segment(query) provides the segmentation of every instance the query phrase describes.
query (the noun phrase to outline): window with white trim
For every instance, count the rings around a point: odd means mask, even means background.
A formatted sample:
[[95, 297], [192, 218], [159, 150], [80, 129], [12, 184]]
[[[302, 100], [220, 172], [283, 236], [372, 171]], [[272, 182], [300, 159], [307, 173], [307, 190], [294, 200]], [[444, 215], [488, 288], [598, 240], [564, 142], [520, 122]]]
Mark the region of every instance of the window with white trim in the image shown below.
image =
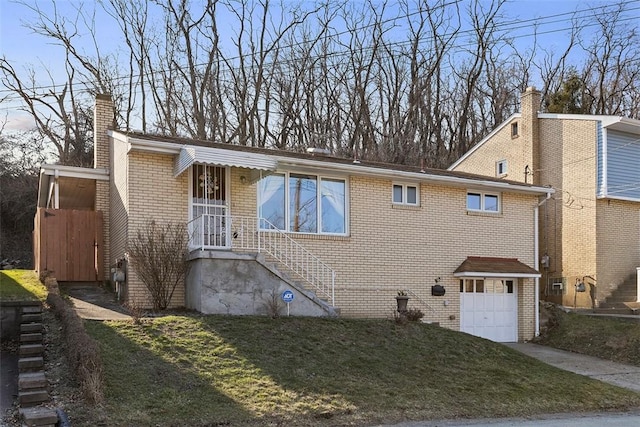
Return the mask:
[[502, 177], [507, 175], [507, 160], [501, 160], [496, 162], [496, 177]]
[[480, 192], [467, 192], [467, 210], [471, 211], [484, 212], [496, 213], [500, 212], [500, 199], [499, 194], [488, 193]]
[[418, 186], [413, 184], [393, 183], [392, 190], [392, 200], [393, 204], [405, 205], [410, 206], [419, 206], [419, 193]]
[[346, 183], [345, 179], [289, 172], [272, 174], [261, 179], [258, 185], [258, 196], [259, 216], [264, 219], [259, 226], [263, 229], [275, 229], [292, 232], [303, 233], [330, 234], [346, 234], [347, 214]]

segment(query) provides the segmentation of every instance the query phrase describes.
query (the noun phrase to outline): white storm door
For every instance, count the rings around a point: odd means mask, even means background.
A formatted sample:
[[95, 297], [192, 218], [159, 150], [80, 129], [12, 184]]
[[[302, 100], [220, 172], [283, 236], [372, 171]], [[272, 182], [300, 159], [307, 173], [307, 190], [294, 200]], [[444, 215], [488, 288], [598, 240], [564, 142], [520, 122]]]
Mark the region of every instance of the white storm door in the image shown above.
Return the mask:
[[228, 168], [220, 166], [193, 164], [191, 184], [192, 192], [192, 219], [201, 218], [198, 224], [201, 229], [203, 246], [210, 249], [230, 247], [230, 236], [226, 229], [230, 221], [228, 209]]

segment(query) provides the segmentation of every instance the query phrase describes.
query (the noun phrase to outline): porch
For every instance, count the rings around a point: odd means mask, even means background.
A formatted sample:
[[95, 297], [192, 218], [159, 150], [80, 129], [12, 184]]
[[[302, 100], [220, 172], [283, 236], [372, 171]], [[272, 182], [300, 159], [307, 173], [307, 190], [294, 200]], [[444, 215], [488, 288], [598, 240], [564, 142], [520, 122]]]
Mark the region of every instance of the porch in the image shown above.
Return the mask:
[[330, 316], [338, 315], [335, 306], [335, 288], [336, 272], [321, 260], [288, 235], [263, 218], [223, 214], [203, 214], [188, 222], [190, 261], [193, 265], [187, 281], [186, 303], [188, 307], [206, 313], [243, 314], [263, 314], [265, 304], [277, 298], [286, 290], [293, 290], [296, 300], [290, 304], [291, 314]]

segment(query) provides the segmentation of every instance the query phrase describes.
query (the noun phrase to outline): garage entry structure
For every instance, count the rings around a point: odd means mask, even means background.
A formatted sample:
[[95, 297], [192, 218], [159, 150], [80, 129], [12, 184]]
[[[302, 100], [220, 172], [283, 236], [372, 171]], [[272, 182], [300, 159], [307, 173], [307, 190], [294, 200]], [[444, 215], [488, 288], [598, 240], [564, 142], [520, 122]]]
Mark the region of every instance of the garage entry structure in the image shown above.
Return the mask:
[[534, 286], [534, 279], [541, 277], [539, 272], [514, 258], [469, 257], [454, 271], [454, 276], [460, 278], [460, 331], [499, 342], [518, 342], [518, 327], [519, 305], [524, 310], [528, 309], [527, 305], [520, 304], [522, 294], [526, 292], [526, 288]]

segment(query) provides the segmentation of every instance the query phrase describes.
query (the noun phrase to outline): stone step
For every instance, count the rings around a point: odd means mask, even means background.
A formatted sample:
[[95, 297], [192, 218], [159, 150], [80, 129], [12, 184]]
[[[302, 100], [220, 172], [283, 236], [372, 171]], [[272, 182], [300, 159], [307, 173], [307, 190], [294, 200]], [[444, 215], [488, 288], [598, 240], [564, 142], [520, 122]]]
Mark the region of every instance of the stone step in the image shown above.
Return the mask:
[[42, 369], [44, 366], [44, 362], [43, 357], [22, 357], [18, 359], [19, 372], [28, 372]]
[[20, 325], [20, 332], [22, 333], [41, 332], [43, 331], [43, 327], [42, 323], [24, 323]]
[[18, 395], [18, 399], [20, 406], [26, 407], [39, 405], [40, 404], [49, 401], [49, 393], [45, 390], [35, 390], [33, 391], [19, 391]]
[[23, 391], [37, 389], [45, 389], [48, 385], [46, 377], [44, 372], [40, 371], [36, 372], [24, 372], [19, 374], [18, 381], [18, 386], [19, 390]]
[[34, 407], [30, 408], [20, 408], [19, 413], [22, 418], [24, 425], [29, 426], [37, 427], [46, 426], [55, 426], [58, 422], [58, 417], [56, 411], [52, 409], [43, 407]]
[[33, 357], [37, 356], [41, 356], [44, 352], [44, 346], [39, 343], [32, 343], [30, 344], [26, 344], [20, 345], [19, 350], [19, 355], [22, 357], [29, 356]]
[[40, 305], [32, 305], [30, 306], [23, 306], [21, 312], [23, 315], [28, 314], [35, 314], [42, 313], [42, 306]]
[[42, 333], [22, 333], [20, 336], [20, 342], [23, 343], [33, 343], [42, 342], [43, 337]]
[[42, 321], [42, 314], [40, 313], [34, 313], [30, 314], [22, 314], [21, 317], [21, 323], [29, 323], [36, 322], [41, 323]]

